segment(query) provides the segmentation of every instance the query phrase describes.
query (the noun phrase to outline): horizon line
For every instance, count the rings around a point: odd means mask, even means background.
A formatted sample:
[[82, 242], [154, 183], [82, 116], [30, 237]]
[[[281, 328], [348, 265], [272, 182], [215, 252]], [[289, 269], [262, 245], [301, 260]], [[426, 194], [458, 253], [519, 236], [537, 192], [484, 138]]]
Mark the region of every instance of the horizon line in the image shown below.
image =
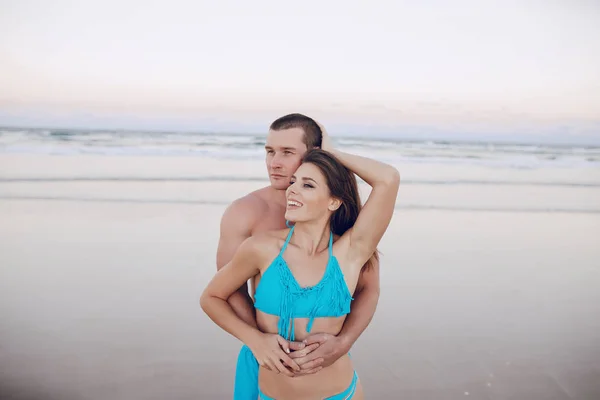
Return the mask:
[[[475, 134], [463, 134], [460, 138], [456, 132], [444, 131], [440, 132], [438, 127], [437, 132], [417, 133], [390, 132], [386, 134], [381, 132], [370, 134], [366, 140], [374, 140], [389, 141], [404, 140], [412, 142], [448, 142], [470, 144], [476, 143], [497, 144], [515, 144], [519, 145], [530, 144], [539, 144], [552, 147], [585, 146], [595, 148], [600, 147], [600, 137], [586, 136], [568, 136], [572, 139], [578, 137], [580, 141], [566, 141], [563, 135], [555, 133], [520, 134], [513, 134], [504, 138], [500, 137], [508, 134], [488, 133], [479, 133], [480, 137], [476, 137]], [[46, 125], [42, 126], [12, 125], [0, 125], [0, 129], [17, 130], [29, 130], [74, 131], [95, 132], [102, 131], [140, 133], [177, 133], [203, 135], [220, 134], [232, 136], [266, 136], [267, 132], [263, 131], [249, 131], [222, 129], [211, 129], [203, 128], [199, 129], [183, 128], [178, 129], [146, 128], [118, 128], [71, 126]], [[343, 132], [335, 134], [334, 138], [364, 139], [365, 134]], [[557, 140], [559, 137], [564, 140]]]

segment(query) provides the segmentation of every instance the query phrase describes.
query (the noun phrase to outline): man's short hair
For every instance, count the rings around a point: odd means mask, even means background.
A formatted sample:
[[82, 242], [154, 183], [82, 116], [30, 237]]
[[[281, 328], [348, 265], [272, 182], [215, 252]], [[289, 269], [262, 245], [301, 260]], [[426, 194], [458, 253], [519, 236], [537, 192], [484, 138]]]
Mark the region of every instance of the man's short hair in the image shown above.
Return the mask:
[[292, 113], [279, 118], [271, 124], [270, 129], [276, 131], [294, 128], [301, 128], [304, 132], [304, 136], [303, 141], [309, 150], [315, 147], [321, 147], [322, 141], [322, 132], [318, 124], [311, 118], [298, 113]]

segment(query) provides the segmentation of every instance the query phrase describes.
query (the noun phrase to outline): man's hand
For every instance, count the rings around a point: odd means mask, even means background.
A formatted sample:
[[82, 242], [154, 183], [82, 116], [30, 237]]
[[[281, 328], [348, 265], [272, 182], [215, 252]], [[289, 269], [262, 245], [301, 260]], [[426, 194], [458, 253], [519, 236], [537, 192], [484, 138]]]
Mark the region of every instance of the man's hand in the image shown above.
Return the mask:
[[[291, 341], [285, 341], [280, 343], [280, 348], [292, 359], [305, 357], [320, 346], [318, 342], [312, 343], [308, 345], [303, 342]], [[295, 375], [303, 375], [307, 372], [298, 373], [301, 371], [293, 370], [289, 365], [285, 364], [284, 365], [287, 369], [287, 371]], [[319, 367], [312, 370], [311, 373], [313, 373], [323, 368]], [[271, 370], [268, 365], [264, 365], [265, 368]]]
[[[290, 351], [295, 352], [299, 352], [299, 351], [303, 352], [298, 354], [301, 354], [306, 355], [311, 352], [318, 347], [318, 343], [310, 344], [312, 345], [308, 346], [303, 342], [293, 341], [288, 341], [288, 346]], [[296, 357], [302, 357], [300, 356], [296, 355], [298, 356]]]
[[290, 356], [301, 368], [301, 372], [295, 372], [295, 375], [304, 375], [317, 372], [323, 368], [328, 367], [349, 351], [347, 343], [337, 336], [325, 333], [317, 333], [308, 336], [304, 341], [306, 348], [299, 351], [292, 352]]

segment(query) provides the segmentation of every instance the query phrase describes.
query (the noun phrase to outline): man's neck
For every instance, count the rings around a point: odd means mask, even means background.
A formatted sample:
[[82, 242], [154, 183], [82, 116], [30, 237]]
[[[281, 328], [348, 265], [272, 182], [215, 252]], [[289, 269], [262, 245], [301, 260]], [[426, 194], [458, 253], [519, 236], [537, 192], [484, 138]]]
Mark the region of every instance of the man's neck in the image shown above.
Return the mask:
[[266, 188], [267, 190], [269, 202], [273, 204], [281, 207], [286, 208], [287, 205], [286, 192], [285, 190], [278, 190], [270, 186]]

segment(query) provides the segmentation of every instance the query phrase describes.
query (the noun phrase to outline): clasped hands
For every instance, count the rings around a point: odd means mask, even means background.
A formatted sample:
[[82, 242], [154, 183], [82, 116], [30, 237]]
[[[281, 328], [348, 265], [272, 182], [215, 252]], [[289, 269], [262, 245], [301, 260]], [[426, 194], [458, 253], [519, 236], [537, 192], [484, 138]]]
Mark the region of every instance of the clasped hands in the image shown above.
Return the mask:
[[260, 366], [275, 372], [284, 374], [291, 377], [315, 373], [332, 364], [349, 350], [343, 339], [337, 336], [325, 333], [317, 333], [309, 335], [306, 339], [300, 342], [288, 341], [279, 335], [267, 333], [261, 333], [249, 346]]

